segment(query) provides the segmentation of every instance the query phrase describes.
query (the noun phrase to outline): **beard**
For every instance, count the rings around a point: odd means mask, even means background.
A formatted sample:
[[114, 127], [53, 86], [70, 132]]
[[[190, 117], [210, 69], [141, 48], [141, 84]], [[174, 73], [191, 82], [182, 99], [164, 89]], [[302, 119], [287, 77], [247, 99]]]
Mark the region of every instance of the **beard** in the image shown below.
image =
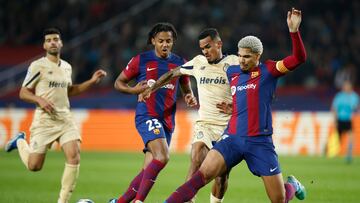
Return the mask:
[[46, 52], [51, 55], [56, 56], [59, 54], [59, 49], [52, 49], [54, 50], [50, 49]]

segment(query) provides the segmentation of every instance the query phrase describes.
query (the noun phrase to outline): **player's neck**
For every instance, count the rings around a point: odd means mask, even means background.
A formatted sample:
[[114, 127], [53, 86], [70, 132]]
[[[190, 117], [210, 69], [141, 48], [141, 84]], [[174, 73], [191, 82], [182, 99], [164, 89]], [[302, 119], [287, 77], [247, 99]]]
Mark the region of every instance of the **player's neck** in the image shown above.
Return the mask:
[[59, 54], [55, 55], [48, 54], [47, 53], [46, 58], [52, 62], [56, 63], [57, 65], [59, 63], [60, 59], [60, 55]]
[[219, 57], [215, 60], [209, 63], [212, 64], [216, 64], [220, 62], [224, 57], [224, 55], [222, 53], [222, 52], [219, 53]]

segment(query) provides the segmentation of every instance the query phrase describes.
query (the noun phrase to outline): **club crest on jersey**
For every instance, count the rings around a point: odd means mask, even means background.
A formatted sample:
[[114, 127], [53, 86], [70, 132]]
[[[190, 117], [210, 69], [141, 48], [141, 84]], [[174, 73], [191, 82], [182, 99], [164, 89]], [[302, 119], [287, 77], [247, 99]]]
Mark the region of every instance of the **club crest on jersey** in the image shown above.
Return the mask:
[[251, 78], [254, 78], [259, 76], [259, 71], [253, 71], [255, 72], [251, 72]]
[[154, 134], [159, 135], [160, 134], [160, 130], [158, 129], [154, 129], [153, 132]]
[[197, 139], [200, 139], [204, 137], [204, 135], [202, 131], [199, 131], [197, 135]]
[[225, 63], [223, 69], [225, 72], [226, 72], [230, 65], [231, 64]]

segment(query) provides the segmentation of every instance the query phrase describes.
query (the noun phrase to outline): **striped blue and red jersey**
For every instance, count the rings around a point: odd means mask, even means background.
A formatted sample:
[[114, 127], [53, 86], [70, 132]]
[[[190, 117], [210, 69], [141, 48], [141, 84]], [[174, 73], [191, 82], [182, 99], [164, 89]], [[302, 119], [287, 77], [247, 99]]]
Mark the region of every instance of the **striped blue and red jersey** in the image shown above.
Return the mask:
[[233, 111], [226, 130], [224, 134], [240, 136], [248, 136], [271, 135], [273, 134], [272, 121], [272, 115], [271, 106], [275, 91], [278, 78], [282, 76], [287, 72], [294, 69], [306, 60], [306, 54], [304, 46], [299, 33], [290, 33], [293, 46], [293, 55], [288, 56], [282, 60], [278, 61], [268, 60], [249, 71], [243, 71], [240, 67], [240, 65], [230, 66], [227, 70], [227, 75], [231, 88]]
[[[149, 98], [144, 102], [138, 102], [136, 109], [136, 119], [142, 119], [144, 115], [154, 117], [162, 121], [167, 129], [172, 132], [175, 124], [174, 120], [176, 109], [176, 99], [179, 80], [184, 84], [189, 84], [189, 76], [183, 76], [173, 79], [170, 83], [164, 86], [157, 91], [151, 94]], [[165, 59], [157, 57], [153, 49], [150, 51], [144, 52], [132, 58], [123, 72], [129, 80], [134, 79], [138, 82], [146, 80], [148, 85], [150, 86], [164, 74], [169, 71], [185, 63], [184, 59], [172, 53]]]

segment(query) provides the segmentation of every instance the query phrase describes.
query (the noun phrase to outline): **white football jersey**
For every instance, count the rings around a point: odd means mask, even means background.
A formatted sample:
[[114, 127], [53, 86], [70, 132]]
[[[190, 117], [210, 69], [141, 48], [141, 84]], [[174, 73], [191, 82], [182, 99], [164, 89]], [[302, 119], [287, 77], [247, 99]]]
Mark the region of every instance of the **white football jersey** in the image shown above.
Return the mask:
[[[67, 62], [61, 59], [58, 65], [45, 57], [39, 59], [32, 62], [29, 68], [25, 79], [22, 86], [35, 90], [35, 95], [39, 96], [53, 103], [55, 107], [55, 113], [66, 113], [70, 111], [70, 106], [68, 96], [68, 87], [72, 85], [72, 78], [71, 80], [72, 69], [71, 65]], [[38, 106], [37, 111], [42, 110]]]
[[232, 65], [238, 65], [239, 61], [238, 56], [232, 55], [225, 56], [221, 61], [215, 64], [209, 64], [205, 56], [201, 55], [198, 55], [191, 60], [184, 64], [180, 69], [181, 74], [191, 75], [195, 77], [197, 82], [197, 86], [200, 106], [199, 111], [199, 118], [197, 121], [216, 124], [217, 125], [227, 125], [228, 121], [230, 118], [229, 114], [220, 113], [220, 111], [215, 105], [224, 101], [228, 103], [232, 103], [232, 100], [229, 82], [227, 78], [226, 71], [227, 68]]

